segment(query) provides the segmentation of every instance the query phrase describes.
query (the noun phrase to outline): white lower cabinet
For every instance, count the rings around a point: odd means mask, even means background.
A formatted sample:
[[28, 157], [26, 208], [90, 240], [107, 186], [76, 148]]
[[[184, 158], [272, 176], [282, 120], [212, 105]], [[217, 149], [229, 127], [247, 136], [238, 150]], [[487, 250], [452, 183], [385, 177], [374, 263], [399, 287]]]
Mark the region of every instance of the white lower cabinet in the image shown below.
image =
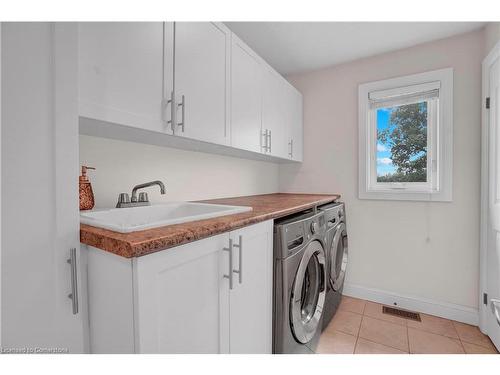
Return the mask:
[[227, 280], [223, 279], [225, 254], [221, 251], [229, 243], [229, 234], [220, 235], [164, 251], [138, 258], [134, 262], [134, 274], [136, 294], [137, 351], [144, 353], [213, 353], [226, 352], [228, 345], [226, 322], [229, 290]]
[[89, 288], [90, 350], [97, 353], [272, 353], [272, 249], [273, 221], [268, 221], [138, 258], [127, 259], [90, 247], [88, 268]]
[[236, 246], [233, 258], [233, 268], [239, 272], [234, 274], [233, 286], [229, 294], [229, 328], [230, 338], [229, 343], [230, 353], [272, 353], [272, 287], [273, 283], [272, 272], [272, 258], [273, 226], [271, 221], [241, 229], [230, 233], [231, 242]]

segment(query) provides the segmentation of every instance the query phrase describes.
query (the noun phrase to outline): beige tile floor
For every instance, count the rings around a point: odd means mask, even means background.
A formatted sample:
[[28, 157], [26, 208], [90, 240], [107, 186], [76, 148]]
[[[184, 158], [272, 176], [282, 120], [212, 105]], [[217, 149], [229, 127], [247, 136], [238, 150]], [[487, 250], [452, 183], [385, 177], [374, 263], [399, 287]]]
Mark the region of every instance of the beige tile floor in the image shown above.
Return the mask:
[[421, 313], [421, 323], [381, 313], [383, 305], [359, 299], [343, 296], [338, 310], [335, 316], [321, 336], [317, 350], [317, 354], [462, 354], [495, 354], [497, 351], [487, 336], [483, 335], [477, 327]]

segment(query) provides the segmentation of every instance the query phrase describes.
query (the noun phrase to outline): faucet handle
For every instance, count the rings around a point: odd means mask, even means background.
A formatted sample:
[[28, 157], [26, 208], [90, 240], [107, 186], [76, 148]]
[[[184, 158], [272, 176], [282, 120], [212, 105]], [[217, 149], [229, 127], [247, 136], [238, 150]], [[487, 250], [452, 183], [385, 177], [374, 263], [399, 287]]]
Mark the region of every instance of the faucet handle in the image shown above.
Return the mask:
[[126, 203], [130, 203], [130, 201], [129, 194], [125, 193], [120, 193], [118, 198], [118, 202], [117, 207], [121, 204]]
[[138, 202], [149, 202], [148, 195], [148, 193], [146, 192], [141, 192], [139, 193]]

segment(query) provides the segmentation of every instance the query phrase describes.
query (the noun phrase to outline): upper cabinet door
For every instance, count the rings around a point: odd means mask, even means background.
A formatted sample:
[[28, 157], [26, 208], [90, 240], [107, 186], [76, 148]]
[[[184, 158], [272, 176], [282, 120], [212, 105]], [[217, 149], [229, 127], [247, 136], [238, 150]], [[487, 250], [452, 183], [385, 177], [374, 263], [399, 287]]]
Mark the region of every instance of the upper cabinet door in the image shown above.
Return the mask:
[[288, 146], [289, 158], [295, 161], [303, 161], [303, 101], [301, 93], [291, 86], [288, 88], [287, 103], [287, 108], [286, 112], [288, 120], [287, 121], [287, 125], [289, 128], [289, 142]]
[[292, 153], [292, 160], [303, 162], [303, 145], [304, 141], [303, 120], [303, 98], [301, 93], [295, 90], [294, 97], [294, 113], [292, 129], [294, 129], [292, 133], [293, 134]]
[[175, 92], [177, 108], [175, 134], [186, 137], [223, 145], [229, 144], [228, 114], [229, 109], [226, 103], [229, 90], [229, 69], [230, 31], [223, 25], [219, 23], [201, 22], [180, 22], [175, 24]]
[[164, 37], [168, 37], [170, 24], [158, 22], [81, 22], [79, 26], [79, 112], [80, 116], [156, 131], [164, 132], [168, 128], [162, 117], [164, 92], [172, 91], [167, 87], [173, 84], [164, 70]]
[[273, 221], [271, 220], [234, 231], [230, 233], [233, 246], [233, 288], [229, 292], [230, 330], [230, 353], [259, 354], [272, 353], [272, 327], [273, 263]]
[[264, 140], [263, 142], [267, 149], [267, 153], [273, 156], [284, 158], [289, 158], [288, 153], [288, 130], [286, 127], [286, 118], [285, 114], [286, 104], [286, 90], [284, 79], [276, 72], [272, 71], [270, 67], [264, 66], [263, 70], [262, 125], [262, 129]]
[[260, 60], [251, 49], [247, 46], [237, 37], [233, 33], [232, 37], [231, 54], [231, 146], [241, 149], [257, 152], [261, 152], [262, 93], [262, 69]]

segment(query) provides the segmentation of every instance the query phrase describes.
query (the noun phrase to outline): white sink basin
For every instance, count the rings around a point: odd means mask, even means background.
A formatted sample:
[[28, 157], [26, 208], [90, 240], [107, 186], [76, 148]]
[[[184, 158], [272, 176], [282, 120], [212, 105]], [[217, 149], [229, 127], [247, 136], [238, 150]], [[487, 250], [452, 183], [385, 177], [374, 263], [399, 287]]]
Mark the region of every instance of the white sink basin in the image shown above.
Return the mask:
[[252, 207], [221, 205], [201, 203], [181, 202], [172, 202], [174, 203], [158, 204], [149, 206], [126, 208], [121, 208], [84, 212], [80, 213], [80, 223], [102, 228], [121, 233], [126, 233], [164, 226], [211, 218], [251, 211]]

